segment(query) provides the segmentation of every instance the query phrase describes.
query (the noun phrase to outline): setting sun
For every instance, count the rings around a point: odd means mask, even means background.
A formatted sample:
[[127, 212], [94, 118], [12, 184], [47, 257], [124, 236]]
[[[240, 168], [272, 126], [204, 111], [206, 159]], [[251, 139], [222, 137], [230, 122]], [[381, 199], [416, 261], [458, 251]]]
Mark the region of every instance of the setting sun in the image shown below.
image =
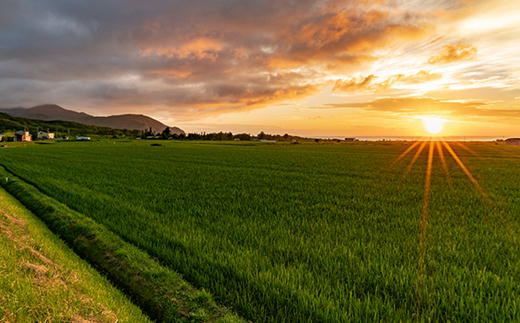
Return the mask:
[[431, 117], [421, 117], [421, 118], [423, 122], [424, 128], [428, 133], [433, 134], [437, 134], [441, 132], [443, 130], [444, 126], [445, 120], [437, 118]]

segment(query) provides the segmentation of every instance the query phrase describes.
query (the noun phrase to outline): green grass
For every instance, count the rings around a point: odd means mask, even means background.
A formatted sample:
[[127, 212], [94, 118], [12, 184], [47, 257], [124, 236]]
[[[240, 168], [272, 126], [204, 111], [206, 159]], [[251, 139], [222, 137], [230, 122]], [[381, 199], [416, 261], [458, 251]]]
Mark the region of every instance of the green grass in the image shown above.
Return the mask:
[[86, 320], [96, 322], [151, 322], [148, 318], [119, 291], [113, 287], [109, 282], [75, 254], [60, 240], [49, 231], [46, 226], [16, 200], [0, 188], [0, 322], [66, 322]]
[[32, 186], [0, 168], [0, 176], [6, 179], [0, 183], [5, 188], [42, 219], [51, 229], [68, 243], [81, 256], [107, 275], [114, 282], [135, 300], [153, 319], [168, 322], [241, 322], [242, 320], [216, 304], [206, 290], [198, 291], [190, 285], [177, 273], [161, 265], [141, 250], [126, 242], [116, 235], [91, 219], [70, 209], [61, 203], [45, 195]]
[[253, 321], [301, 322], [308, 321], [334, 322], [378, 320], [503, 321], [520, 320], [520, 247], [518, 239], [520, 206], [519, 183], [520, 150], [516, 147], [487, 144], [468, 145], [479, 155], [475, 156], [456, 145], [452, 145], [493, 201], [488, 204], [450, 157], [448, 161], [451, 182], [447, 180], [436, 154], [433, 165], [431, 202], [427, 226], [421, 225], [422, 208], [427, 149], [422, 153], [408, 175], [406, 171], [413, 152], [391, 168], [390, 163], [409, 146], [403, 143], [311, 144], [294, 145], [164, 142], [162, 147], [152, 147], [149, 142], [111, 143], [72, 143], [2, 149], [0, 162], [22, 178], [34, 184], [42, 191], [95, 220], [180, 273], [190, 282], [211, 292], [219, 300]]

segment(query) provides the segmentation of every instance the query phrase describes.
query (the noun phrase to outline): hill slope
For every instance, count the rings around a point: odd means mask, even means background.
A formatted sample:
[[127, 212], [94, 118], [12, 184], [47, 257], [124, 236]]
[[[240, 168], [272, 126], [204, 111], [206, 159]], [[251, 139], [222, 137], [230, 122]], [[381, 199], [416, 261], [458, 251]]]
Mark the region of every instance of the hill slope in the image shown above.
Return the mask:
[[75, 122], [63, 121], [48, 121], [36, 120], [18, 117], [14, 117], [5, 113], [0, 112], [0, 134], [6, 134], [17, 130], [26, 129], [34, 135], [36, 135], [38, 129], [41, 130], [48, 130], [55, 132], [57, 137], [64, 136], [79, 136], [112, 136], [114, 135], [119, 136], [123, 135], [132, 137], [140, 135], [138, 130], [124, 130], [87, 125]]
[[[143, 130], [152, 128], [154, 132], [160, 132], [168, 126], [161, 122], [145, 115], [129, 114], [106, 116], [107, 117], [94, 116], [84, 113], [65, 109], [57, 105], [47, 104], [28, 108], [22, 108], [0, 109], [1, 112], [7, 113], [13, 116], [47, 121], [58, 120], [76, 122], [90, 125], [120, 129]], [[184, 134], [183, 130], [177, 127], [170, 127], [172, 134]]]

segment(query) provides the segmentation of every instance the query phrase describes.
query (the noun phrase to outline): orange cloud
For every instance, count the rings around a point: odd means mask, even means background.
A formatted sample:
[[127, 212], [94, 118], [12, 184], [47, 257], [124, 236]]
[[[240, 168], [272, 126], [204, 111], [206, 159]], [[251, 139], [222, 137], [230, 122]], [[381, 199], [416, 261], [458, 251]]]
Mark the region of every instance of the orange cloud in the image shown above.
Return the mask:
[[346, 65], [356, 65], [376, 59], [373, 54], [374, 51], [397, 41], [415, 39], [426, 34], [429, 25], [424, 21], [418, 22], [413, 19], [411, 13], [402, 17], [392, 12], [371, 9], [367, 11], [353, 11], [343, 10], [314, 17], [303, 22], [286, 26], [276, 35], [277, 51], [267, 58], [268, 66], [276, 68], [295, 68], [300, 66], [321, 65], [333, 70], [341, 69]]
[[318, 86], [316, 85], [307, 85], [303, 86], [299, 86], [287, 88], [279, 89], [276, 90], [269, 95], [263, 95], [256, 97], [252, 97], [240, 100], [247, 106], [265, 105], [279, 102], [291, 99], [296, 99], [308, 96], [317, 92]]
[[471, 117], [502, 118], [520, 118], [520, 110], [513, 108], [499, 109], [491, 103], [476, 101], [453, 101], [424, 97], [398, 97], [394, 98], [387, 98], [379, 99], [367, 102], [338, 104], [329, 104], [322, 108], [351, 108], [402, 114], [407, 115], [435, 114], [448, 116]]
[[348, 80], [338, 80], [336, 81], [334, 86], [333, 91], [343, 91], [347, 92], [354, 91], [365, 90], [369, 88], [372, 84], [372, 81], [377, 77], [373, 75], [370, 75], [363, 78], [355, 78]]
[[430, 57], [428, 61], [429, 64], [444, 64], [464, 60], [470, 60], [475, 57], [478, 49], [468, 44], [458, 43], [459, 44], [448, 45], [444, 46], [439, 54], [435, 56]]
[[470, 109], [474, 109], [485, 104], [481, 102], [465, 102], [443, 101], [432, 98], [420, 97], [398, 97], [396, 98], [385, 98], [367, 102], [343, 104], [332, 104], [331, 107], [352, 108], [357, 108], [389, 112], [395, 112], [407, 114], [417, 114], [432, 113], [449, 114], [456, 113]]
[[411, 75], [397, 74], [390, 77], [384, 81], [375, 85], [378, 90], [383, 90], [391, 88], [394, 84], [398, 83], [413, 84], [417, 84], [424, 83], [436, 80], [442, 78], [442, 75], [437, 73], [432, 73], [422, 70], [417, 73]]
[[148, 48], [142, 51], [142, 55], [147, 56], [154, 56], [174, 57], [183, 59], [191, 57], [197, 59], [210, 59], [214, 61], [218, 52], [223, 49], [223, 44], [217, 40], [205, 37], [201, 37], [190, 40], [179, 46], [167, 46], [161, 45]]
[[417, 73], [412, 75], [408, 75], [408, 76], [401, 74], [395, 75], [396, 81], [410, 84], [414, 84], [427, 82], [435, 80], [442, 78], [442, 75], [437, 73], [431, 73], [427, 71], [423, 70], [422, 70]]
[[381, 82], [373, 82], [378, 76], [372, 75], [360, 78], [353, 78], [349, 80], [337, 80], [333, 89], [333, 91], [343, 91], [347, 92], [365, 90], [383, 90], [391, 88], [394, 84], [398, 83], [413, 84], [424, 83], [442, 78], [442, 75], [437, 73], [432, 73], [422, 70], [417, 73], [412, 75], [398, 74], [394, 75]]

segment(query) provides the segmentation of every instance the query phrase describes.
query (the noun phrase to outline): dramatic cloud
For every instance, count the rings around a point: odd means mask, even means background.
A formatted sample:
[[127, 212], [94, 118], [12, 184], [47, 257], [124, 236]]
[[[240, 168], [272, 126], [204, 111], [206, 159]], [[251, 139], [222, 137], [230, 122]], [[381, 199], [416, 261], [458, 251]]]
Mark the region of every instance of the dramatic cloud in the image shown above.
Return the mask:
[[[203, 1], [194, 2], [174, 1], [156, 1], [149, 3], [138, 1], [91, 1], [87, 3], [64, 1], [10, 1], [2, 3], [0, 42], [0, 73], [3, 79], [0, 88], [15, 88], [13, 92], [2, 92], [3, 105], [16, 105], [42, 102], [57, 98], [56, 92], [64, 96], [57, 103], [96, 107], [157, 105], [177, 116], [203, 112], [205, 104], [208, 111], [215, 111], [215, 106], [224, 107], [220, 111], [260, 106], [312, 93], [330, 70], [337, 70], [375, 60], [374, 51], [400, 40], [413, 39], [423, 34], [429, 25], [428, 16], [412, 8], [404, 9], [379, 1], [293, 0]], [[280, 82], [280, 75], [291, 75]]]
[[[192, 1], [170, 0], [97, 0], [83, 1], [57, 0], [4, 0], [0, 5], [0, 106], [28, 106], [43, 103], [53, 103], [95, 114], [134, 112], [158, 116], [168, 123], [189, 122], [210, 123], [223, 114], [242, 113], [242, 117], [233, 116], [235, 123], [246, 122], [252, 111], [266, 110], [263, 124], [273, 123], [273, 129], [286, 122], [278, 114], [297, 120], [307, 107], [345, 102], [375, 102], [382, 97], [397, 98], [387, 104], [400, 104], [402, 97], [420, 97], [432, 92], [447, 98], [450, 91], [478, 94], [478, 88], [519, 88], [520, 74], [511, 67], [519, 65], [517, 38], [519, 28], [516, 17], [520, 6], [514, 0], [469, 1], [463, 0], [425, 1], [362, 0], [208, 0]], [[499, 92], [495, 92], [488, 102], [500, 100]], [[321, 116], [306, 116], [310, 120], [327, 120]], [[425, 110], [417, 103], [417, 112]]]

